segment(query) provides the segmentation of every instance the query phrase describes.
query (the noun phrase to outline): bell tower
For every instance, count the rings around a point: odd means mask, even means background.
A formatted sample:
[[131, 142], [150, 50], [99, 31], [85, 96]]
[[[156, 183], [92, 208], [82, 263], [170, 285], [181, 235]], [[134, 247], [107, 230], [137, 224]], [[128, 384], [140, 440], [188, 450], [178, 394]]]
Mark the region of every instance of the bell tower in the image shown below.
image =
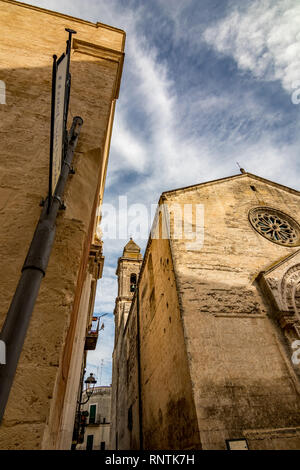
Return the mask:
[[133, 296], [135, 291], [142, 262], [142, 257], [140, 248], [131, 238], [124, 248], [122, 257], [119, 258], [116, 273], [118, 277], [118, 295], [116, 302], [114, 313], [115, 317], [115, 338], [117, 339], [120, 329], [125, 327]]

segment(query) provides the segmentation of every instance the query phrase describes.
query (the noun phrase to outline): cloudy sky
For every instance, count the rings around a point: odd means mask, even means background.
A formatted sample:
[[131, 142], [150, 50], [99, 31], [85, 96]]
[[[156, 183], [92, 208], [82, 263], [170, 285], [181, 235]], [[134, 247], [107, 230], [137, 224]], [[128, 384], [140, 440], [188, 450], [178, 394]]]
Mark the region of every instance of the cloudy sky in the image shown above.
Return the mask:
[[[119, 205], [119, 196], [127, 196], [132, 217], [139, 207], [132, 205], [138, 202], [147, 205], [156, 204], [163, 191], [239, 173], [236, 161], [248, 171], [300, 190], [300, 114], [300, 40], [300, 0], [171, 0], [33, 0], [28, 3], [75, 16], [94, 22], [99, 21], [125, 30], [127, 34], [125, 65], [115, 120], [104, 204]], [[110, 313], [104, 318], [105, 328], [100, 334], [97, 350], [88, 355], [88, 370], [95, 372], [103, 385], [109, 385], [111, 381], [111, 356], [113, 345], [113, 311], [117, 288], [115, 273], [117, 260], [127, 239], [106, 240], [104, 249], [106, 260], [103, 279], [99, 282], [95, 313]], [[126, 236], [133, 235], [144, 250], [146, 243], [143, 229], [139, 240], [131, 225]], [[150, 228], [150, 214], [146, 228]]]

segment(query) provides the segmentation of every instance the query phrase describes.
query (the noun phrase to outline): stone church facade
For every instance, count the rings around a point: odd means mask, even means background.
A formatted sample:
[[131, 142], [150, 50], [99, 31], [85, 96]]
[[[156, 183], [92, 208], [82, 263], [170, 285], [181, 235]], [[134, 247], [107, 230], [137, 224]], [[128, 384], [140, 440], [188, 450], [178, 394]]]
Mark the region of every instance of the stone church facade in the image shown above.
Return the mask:
[[[130, 296], [129, 274], [141, 266], [137, 284], [130, 308], [120, 321], [123, 298], [117, 297], [115, 311], [116, 329], [113, 368], [111, 449], [224, 449], [228, 448], [271, 449], [300, 449], [300, 356], [294, 348], [300, 338], [300, 231], [299, 192], [243, 171], [242, 174], [164, 193], [160, 199], [156, 221], [161, 224], [159, 236], [150, 236], [142, 263], [128, 260], [118, 265], [119, 288], [128, 303]], [[193, 208], [182, 238], [177, 237], [179, 222], [171, 215], [169, 223], [161, 215], [165, 207], [182, 208], [182, 215], [186, 205]], [[191, 243], [190, 233], [197, 233], [197, 223], [201, 225], [199, 232], [203, 237], [198, 245]], [[203, 217], [196, 221], [196, 207], [203, 207]], [[162, 236], [164, 224], [170, 228], [170, 238]]]
[[[0, 425], [0, 449], [71, 449], [78, 391], [86, 354], [92, 320], [97, 280], [102, 277], [103, 257], [101, 235], [97, 229], [100, 219], [100, 211], [103, 197], [115, 106], [118, 97], [124, 57], [125, 31], [99, 23], [94, 23], [11, 0], [0, 0], [0, 82], [5, 85], [5, 95], [0, 104], [1, 173], [0, 182], [0, 235], [1, 257], [0, 322], [2, 328], [21, 273], [22, 267], [41, 212], [40, 201], [48, 195], [52, 68], [54, 54], [60, 55], [66, 50], [67, 28], [77, 32], [72, 41], [70, 70], [72, 75], [68, 130], [74, 117], [81, 116], [83, 123], [73, 162], [75, 174], [69, 176], [64, 195], [65, 210], [60, 211], [56, 221], [56, 235], [46, 275], [42, 282], [16, 372], [3, 419]], [[16, 334], [20, 326], [21, 318], [15, 322]]]

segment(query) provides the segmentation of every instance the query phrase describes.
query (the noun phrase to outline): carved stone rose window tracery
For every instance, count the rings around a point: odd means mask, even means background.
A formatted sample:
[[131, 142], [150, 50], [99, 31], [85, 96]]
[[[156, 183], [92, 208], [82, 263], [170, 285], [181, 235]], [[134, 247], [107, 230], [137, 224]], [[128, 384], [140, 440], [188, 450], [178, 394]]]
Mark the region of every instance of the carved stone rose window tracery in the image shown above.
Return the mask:
[[276, 209], [265, 207], [257, 207], [249, 211], [249, 220], [254, 229], [261, 235], [268, 240], [283, 246], [298, 246], [300, 243], [300, 227], [294, 219], [286, 214]]

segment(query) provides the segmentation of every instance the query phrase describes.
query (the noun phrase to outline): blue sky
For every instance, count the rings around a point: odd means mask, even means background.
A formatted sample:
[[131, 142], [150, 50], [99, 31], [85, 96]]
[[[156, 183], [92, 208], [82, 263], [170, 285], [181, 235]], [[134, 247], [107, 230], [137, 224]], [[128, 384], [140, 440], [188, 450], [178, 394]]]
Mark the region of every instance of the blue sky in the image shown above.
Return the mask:
[[[104, 202], [118, 206], [118, 196], [128, 195], [128, 204], [141, 202], [147, 205], [156, 204], [162, 191], [232, 175], [238, 173], [237, 162], [248, 171], [300, 190], [300, 105], [293, 104], [291, 98], [300, 88], [300, 4], [297, 0], [180, 0], [37, 0], [29, 3], [95, 22], [99, 21], [125, 30], [127, 34], [125, 63], [120, 96], [117, 105]], [[105, 328], [100, 334], [97, 350], [88, 355], [88, 369], [99, 374], [101, 359], [105, 362], [102, 371], [102, 385], [109, 385], [111, 380], [111, 356], [113, 345], [113, 311], [117, 288], [115, 273], [117, 261], [127, 240], [105, 240], [104, 251], [106, 259], [103, 278], [99, 283], [96, 300], [96, 313], [110, 313], [104, 320]], [[143, 250], [147, 241], [136, 239]]]

